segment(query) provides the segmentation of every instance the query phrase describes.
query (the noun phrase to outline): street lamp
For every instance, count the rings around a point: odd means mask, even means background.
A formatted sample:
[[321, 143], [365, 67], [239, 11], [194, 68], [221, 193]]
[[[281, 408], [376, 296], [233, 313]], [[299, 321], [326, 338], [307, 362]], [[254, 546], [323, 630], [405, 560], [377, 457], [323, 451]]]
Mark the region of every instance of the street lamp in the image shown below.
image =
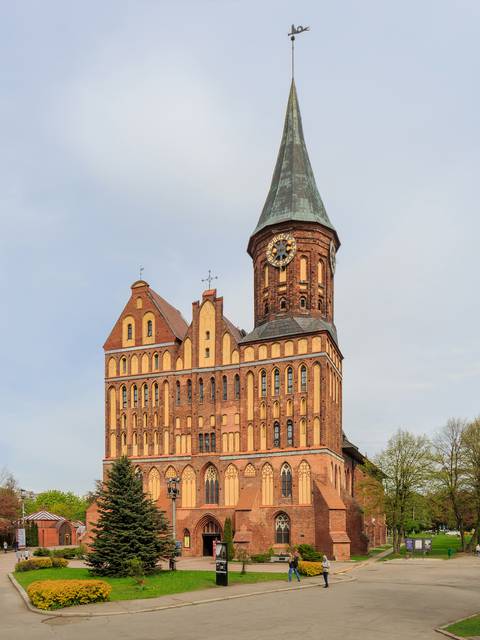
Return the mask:
[[26, 541], [25, 520], [25, 499], [27, 496], [27, 491], [24, 489], [20, 489], [20, 493], [22, 512], [22, 532], [17, 540], [19, 547], [21, 542], [23, 547], [26, 545]]
[[[167, 492], [168, 496], [172, 501], [172, 533], [175, 544], [175, 554], [176, 552], [176, 544], [177, 546], [176, 537], [176, 501], [180, 494], [180, 488], [179, 486], [181, 481], [180, 477], [173, 477], [167, 479]], [[175, 558], [170, 563], [171, 569], [175, 570]]]

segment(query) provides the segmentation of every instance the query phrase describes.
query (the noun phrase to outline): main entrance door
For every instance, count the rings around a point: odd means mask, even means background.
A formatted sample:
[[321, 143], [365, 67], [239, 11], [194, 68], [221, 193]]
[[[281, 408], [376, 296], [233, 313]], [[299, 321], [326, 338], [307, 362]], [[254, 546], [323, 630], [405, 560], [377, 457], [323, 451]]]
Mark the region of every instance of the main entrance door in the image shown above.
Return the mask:
[[203, 548], [202, 552], [203, 556], [213, 556], [213, 540], [221, 540], [221, 532], [219, 524], [213, 519], [207, 522], [204, 526], [202, 535], [203, 543]]

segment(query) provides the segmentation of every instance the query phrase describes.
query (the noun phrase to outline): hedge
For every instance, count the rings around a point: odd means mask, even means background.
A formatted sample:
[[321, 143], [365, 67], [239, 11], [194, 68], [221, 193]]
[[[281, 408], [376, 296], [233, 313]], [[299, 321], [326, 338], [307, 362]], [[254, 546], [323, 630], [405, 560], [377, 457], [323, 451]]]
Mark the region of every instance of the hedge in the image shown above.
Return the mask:
[[306, 576], [314, 576], [321, 575], [323, 572], [322, 562], [316, 562], [300, 561], [298, 567], [299, 573]]
[[50, 610], [76, 605], [108, 601], [112, 586], [103, 581], [99, 580], [45, 580], [31, 583], [27, 590], [28, 595], [32, 604], [39, 609]]
[[56, 568], [62, 568], [68, 566], [68, 561], [62, 558], [36, 557], [28, 560], [24, 560], [19, 562], [15, 565], [15, 571], [22, 572], [33, 570], [49, 568], [55, 567]]

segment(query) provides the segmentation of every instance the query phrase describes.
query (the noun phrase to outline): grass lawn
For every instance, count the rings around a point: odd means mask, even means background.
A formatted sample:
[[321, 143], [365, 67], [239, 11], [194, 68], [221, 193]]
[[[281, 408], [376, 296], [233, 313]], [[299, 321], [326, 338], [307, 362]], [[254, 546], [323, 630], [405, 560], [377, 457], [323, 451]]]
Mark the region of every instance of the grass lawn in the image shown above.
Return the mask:
[[[448, 559], [448, 548], [452, 549], [453, 552], [452, 557], [460, 550], [460, 537], [454, 536], [450, 536], [443, 534], [434, 535], [430, 534], [419, 533], [408, 537], [421, 538], [432, 538], [432, 551], [426, 554], [426, 557], [431, 557], [435, 558]], [[405, 546], [400, 549], [400, 554], [392, 554], [383, 559], [388, 560], [405, 557], [407, 552]], [[415, 556], [422, 557], [422, 552], [417, 552], [410, 555]], [[468, 543], [470, 537], [466, 535], [466, 542]]]
[[351, 555], [350, 558], [351, 561], [358, 562], [366, 560], [371, 558], [390, 548], [393, 545], [387, 544], [370, 550], [367, 555]]
[[476, 615], [476, 616], [465, 619], [447, 627], [445, 630], [461, 637], [480, 636], [480, 615]]
[[[148, 598], [215, 587], [215, 571], [189, 571], [179, 570], [177, 571], [160, 571], [147, 577], [144, 589], [140, 589], [131, 577], [119, 578], [97, 577], [107, 582], [112, 586], [110, 600], [127, 600]], [[41, 580], [87, 579], [98, 578], [89, 573], [89, 569], [81, 568], [48, 569], [34, 570], [26, 572], [15, 572], [15, 578], [25, 590], [33, 582]], [[246, 584], [286, 579], [286, 575], [275, 573], [247, 572], [244, 576], [237, 572], [229, 572], [229, 584]]]

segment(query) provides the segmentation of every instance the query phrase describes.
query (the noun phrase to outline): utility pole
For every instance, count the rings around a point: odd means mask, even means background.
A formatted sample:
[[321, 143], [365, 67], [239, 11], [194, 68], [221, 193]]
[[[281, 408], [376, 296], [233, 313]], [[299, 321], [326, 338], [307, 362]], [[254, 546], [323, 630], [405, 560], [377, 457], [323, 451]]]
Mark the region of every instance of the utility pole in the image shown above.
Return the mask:
[[[176, 528], [176, 501], [180, 494], [180, 488], [179, 486], [181, 481], [180, 477], [167, 478], [167, 493], [169, 497], [172, 501], [172, 534], [175, 544], [175, 556], [177, 551]], [[175, 565], [176, 561], [174, 556], [170, 561], [170, 569], [174, 570], [176, 569]]]

